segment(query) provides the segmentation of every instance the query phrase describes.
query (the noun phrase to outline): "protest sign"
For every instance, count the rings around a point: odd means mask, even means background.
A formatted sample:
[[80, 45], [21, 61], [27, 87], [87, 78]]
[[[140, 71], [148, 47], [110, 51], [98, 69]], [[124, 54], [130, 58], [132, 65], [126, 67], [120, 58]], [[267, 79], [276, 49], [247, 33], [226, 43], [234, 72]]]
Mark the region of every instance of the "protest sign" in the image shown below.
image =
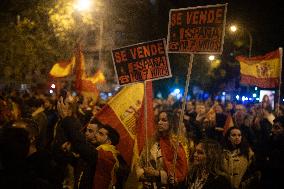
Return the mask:
[[121, 85], [126, 85], [126, 84], [138, 82], [150, 80], [154, 80], [164, 78], [171, 77], [171, 72], [169, 64], [168, 57], [165, 47], [165, 39], [160, 39], [158, 40], [141, 43], [112, 50], [112, 55], [114, 66], [115, 71], [117, 76], [118, 82]]
[[168, 52], [175, 53], [184, 53], [205, 54], [212, 53], [217, 54], [221, 54], [223, 49], [223, 45], [225, 29], [226, 14], [227, 8], [227, 4], [222, 4], [218, 5], [213, 5], [194, 7], [185, 8], [179, 9], [171, 9], [170, 12], [169, 17], [167, 45]]

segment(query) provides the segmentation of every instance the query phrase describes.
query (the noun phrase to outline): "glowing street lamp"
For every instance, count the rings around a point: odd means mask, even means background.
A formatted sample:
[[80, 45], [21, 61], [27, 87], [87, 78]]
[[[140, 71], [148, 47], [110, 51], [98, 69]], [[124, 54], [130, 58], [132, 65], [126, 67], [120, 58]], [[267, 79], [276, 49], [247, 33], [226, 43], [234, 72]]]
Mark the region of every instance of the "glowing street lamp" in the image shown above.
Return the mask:
[[[103, 7], [104, 7], [102, 3], [99, 2], [101, 1], [89, 0], [78, 0], [73, 4], [74, 9], [81, 13], [87, 12], [90, 11], [95, 11], [101, 9], [100, 11], [102, 11]], [[103, 33], [104, 31], [103, 29], [104, 25], [103, 27], [104, 18], [100, 19], [99, 28], [99, 63], [101, 66], [102, 62], [102, 50], [103, 40], [102, 42], [103, 37]]]
[[74, 3], [74, 8], [80, 12], [88, 11], [90, 8], [92, 3], [91, 0], [77, 0], [75, 4]]
[[[249, 57], [251, 57], [252, 45], [253, 39], [251, 34], [250, 31], [244, 28], [242, 29], [245, 31], [246, 31], [249, 37]], [[231, 25], [230, 27], [230, 31], [234, 33], [235, 32], [237, 32], [238, 28], [236, 25]]]
[[233, 26], [230, 26], [230, 31], [235, 32], [237, 31], [237, 27], [235, 25], [231, 25]]
[[213, 55], [211, 55], [207, 58], [211, 61], [215, 60], [215, 56]]

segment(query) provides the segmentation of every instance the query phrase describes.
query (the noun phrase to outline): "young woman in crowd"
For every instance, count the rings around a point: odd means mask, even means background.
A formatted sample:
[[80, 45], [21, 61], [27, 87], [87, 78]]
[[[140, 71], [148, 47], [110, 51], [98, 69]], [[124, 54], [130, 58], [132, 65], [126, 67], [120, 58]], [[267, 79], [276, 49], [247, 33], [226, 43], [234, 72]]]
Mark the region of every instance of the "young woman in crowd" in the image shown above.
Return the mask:
[[190, 167], [188, 179], [188, 189], [230, 189], [230, 183], [224, 175], [224, 174], [221, 170], [221, 163], [222, 159], [221, 155], [222, 149], [219, 143], [213, 140], [207, 139], [205, 140], [201, 140], [196, 147], [195, 151], [193, 155], [190, 159]]
[[255, 159], [254, 157], [254, 153], [247, 142], [241, 131], [238, 127], [230, 127], [226, 133], [224, 138], [223, 149], [223, 168], [231, 184], [232, 188], [236, 189], [239, 188], [253, 188], [257, 187], [257, 184], [260, 178], [259, 172], [256, 172], [254, 166]]
[[[176, 124], [175, 114], [171, 111], [162, 111], [158, 113], [158, 118], [156, 124], [156, 132], [152, 139], [150, 139], [148, 147], [146, 145], [143, 150], [140, 157], [139, 162], [136, 166], [136, 171], [138, 179], [143, 184], [143, 188], [152, 189], [161, 189], [168, 188], [170, 184], [174, 188], [181, 188], [184, 184], [188, 171], [188, 164], [187, 158], [186, 151], [181, 143], [177, 143], [177, 139], [173, 132], [173, 128]], [[174, 167], [173, 163], [175, 151], [175, 148], [177, 148], [177, 154], [176, 163]], [[172, 168], [175, 167], [175, 170]]]

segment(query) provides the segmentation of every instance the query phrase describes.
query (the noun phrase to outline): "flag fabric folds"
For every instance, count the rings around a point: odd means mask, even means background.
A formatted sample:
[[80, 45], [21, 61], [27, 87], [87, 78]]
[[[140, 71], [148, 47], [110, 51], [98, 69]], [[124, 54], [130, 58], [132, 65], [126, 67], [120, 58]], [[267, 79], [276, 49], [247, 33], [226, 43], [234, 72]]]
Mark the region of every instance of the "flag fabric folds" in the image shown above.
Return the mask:
[[[137, 159], [145, 143], [145, 133], [146, 135], [144, 124], [144, 105], [143, 101], [144, 95], [144, 83], [138, 83], [132, 85], [126, 86], [109, 101], [96, 116], [98, 120], [105, 124], [108, 124], [114, 128], [119, 132], [120, 136], [120, 142], [117, 146], [117, 148], [126, 161], [129, 166], [133, 166], [133, 164]], [[153, 119], [152, 94], [152, 82], [147, 82], [146, 90], [147, 102], [147, 136], [150, 137], [153, 132]]]
[[60, 77], [65, 77], [71, 74], [72, 72], [72, 70], [75, 64], [75, 56], [74, 56], [68, 61], [62, 61], [54, 64], [49, 73], [50, 76], [53, 77], [57, 78]]
[[50, 71], [50, 76], [56, 78], [65, 77], [71, 75], [71, 74], [75, 74], [75, 87], [77, 91], [77, 92], [86, 97], [90, 97], [96, 100], [99, 95], [99, 92], [97, 88], [97, 84], [104, 83], [106, 79], [103, 73], [100, 69], [92, 76], [87, 76], [85, 68], [85, 62], [83, 53], [80, 46], [77, 46], [74, 55], [70, 60], [71, 61], [65, 61], [59, 62], [53, 65], [52, 69]]
[[97, 88], [97, 84], [106, 82], [105, 81], [105, 78], [103, 72], [100, 70], [99, 70], [92, 76], [87, 76], [85, 68], [85, 61], [84, 56], [80, 48], [78, 48], [76, 52], [76, 58], [75, 77], [76, 75], [75, 86], [76, 90], [81, 94], [86, 97], [90, 97], [96, 100], [99, 95], [99, 92]]
[[235, 57], [240, 63], [241, 83], [251, 85], [257, 86], [261, 88], [274, 88], [278, 87], [279, 83], [280, 72], [281, 64], [280, 50], [278, 48], [277, 50], [266, 54], [262, 56], [257, 56], [249, 58], [242, 56]]

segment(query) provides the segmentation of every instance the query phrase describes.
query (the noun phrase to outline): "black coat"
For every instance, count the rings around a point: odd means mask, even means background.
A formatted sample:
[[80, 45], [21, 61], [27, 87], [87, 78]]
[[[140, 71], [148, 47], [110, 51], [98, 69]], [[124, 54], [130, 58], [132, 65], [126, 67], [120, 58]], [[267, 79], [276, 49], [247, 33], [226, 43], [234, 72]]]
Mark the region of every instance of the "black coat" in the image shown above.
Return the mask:
[[[230, 189], [231, 187], [230, 183], [227, 179], [226, 177], [219, 175], [214, 175], [210, 173], [202, 188], [203, 189]], [[190, 189], [193, 184], [195, 181], [196, 177], [194, 175], [191, 179], [190, 177], [189, 180], [188, 189]]]
[[72, 145], [72, 150], [80, 155], [80, 157], [75, 166], [75, 171], [76, 171], [75, 175], [77, 179], [75, 181], [75, 188], [84, 189], [90, 189], [92, 188], [93, 180], [95, 173], [98, 154], [97, 149], [96, 151], [96, 146], [87, 142], [85, 137], [80, 131], [81, 125], [80, 120], [74, 117], [67, 117], [62, 120], [61, 125], [65, 138], [66, 137], [67, 141], [70, 141]]
[[262, 176], [261, 181], [263, 189], [277, 189], [284, 188], [283, 178], [284, 166], [284, 135], [281, 136], [277, 138], [277, 139], [272, 136], [268, 144], [269, 144], [269, 150], [267, 151], [266, 158], [266, 162], [261, 166], [263, 167], [262, 172]]

